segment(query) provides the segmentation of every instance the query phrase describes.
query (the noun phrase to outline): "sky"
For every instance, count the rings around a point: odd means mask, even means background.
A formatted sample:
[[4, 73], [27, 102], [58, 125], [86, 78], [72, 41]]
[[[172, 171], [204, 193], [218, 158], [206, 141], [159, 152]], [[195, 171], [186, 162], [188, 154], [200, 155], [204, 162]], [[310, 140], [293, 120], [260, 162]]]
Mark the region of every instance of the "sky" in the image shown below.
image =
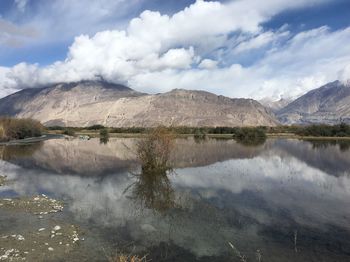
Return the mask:
[[295, 98], [315, 88], [336, 80], [346, 82], [350, 77], [350, 0], [225, 0], [219, 1], [187, 0], [6, 0], [0, 0], [0, 98], [22, 89], [46, 86], [54, 83], [101, 79], [115, 83], [124, 84], [138, 91], [150, 93], [166, 92], [176, 88], [207, 91], [226, 96], [258, 99], [269, 98], [275, 100], [283, 98]]

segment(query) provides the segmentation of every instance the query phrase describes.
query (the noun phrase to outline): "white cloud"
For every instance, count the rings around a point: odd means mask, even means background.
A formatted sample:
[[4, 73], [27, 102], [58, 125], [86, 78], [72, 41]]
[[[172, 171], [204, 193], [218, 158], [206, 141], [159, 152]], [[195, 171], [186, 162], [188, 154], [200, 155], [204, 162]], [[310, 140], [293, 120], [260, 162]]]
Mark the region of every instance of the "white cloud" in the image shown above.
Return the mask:
[[261, 48], [271, 43], [289, 35], [288, 31], [279, 32], [275, 33], [271, 31], [267, 31], [257, 35], [238, 44], [233, 51], [234, 53], [238, 53], [250, 51], [250, 50], [255, 49]]
[[[350, 42], [350, 28], [333, 32], [327, 26], [300, 33], [293, 37], [283, 28], [275, 32], [263, 30], [261, 24], [277, 13], [290, 8], [296, 8], [324, 2], [319, 0], [305, 1], [270, 0], [262, 2], [255, 0], [238, 0], [227, 4], [198, 0], [196, 3], [172, 16], [162, 15], [158, 12], [145, 11], [138, 18], [132, 19], [125, 30], [107, 30], [99, 32], [92, 37], [85, 35], [76, 37], [68, 52], [66, 60], [44, 67], [22, 63], [12, 68], [6, 69], [7, 73], [0, 78], [2, 85], [11, 88], [21, 88], [65, 81], [77, 81], [83, 79], [92, 79], [102, 75], [106, 80], [128, 84], [133, 88], [146, 92], [158, 92], [167, 91], [174, 88], [203, 89], [217, 93], [234, 97], [251, 97], [259, 99], [269, 95], [277, 99], [282, 96], [296, 96], [320, 85], [337, 78], [340, 70], [350, 63], [350, 46], [343, 44]], [[234, 61], [234, 54], [245, 52], [253, 49], [261, 49], [264, 54], [251, 65], [244, 67]], [[221, 48], [231, 49], [229, 59], [218, 52]], [[236, 32], [241, 31], [240, 37], [231, 38], [232, 33]], [[213, 59], [202, 59], [202, 57], [213, 57]]]
[[189, 69], [194, 61], [194, 51], [191, 46], [188, 50], [183, 48], [179, 49], [171, 49], [161, 56], [160, 57], [155, 53], [149, 55], [143, 58], [137, 62], [136, 66], [145, 70], [151, 70], [176, 69]]
[[209, 59], [205, 59], [203, 60], [202, 60], [198, 66], [199, 68], [204, 69], [213, 69], [217, 68], [218, 62], [218, 61], [213, 60]]
[[350, 63], [350, 46], [344, 44], [350, 41], [350, 28], [333, 32], [331, 32], [328, 28], [323, 27], [298, 34], [282, 46], [269, 50], [263, 59], [249, 67], [243, 67], [237, 64], [227, 67], [208, 70], [193, 69], [179, 72], [177, 71], [155, 72], [140, 74], [132, 78], [131, 84], [140, 89], [147, 87], [151, 87], [157, 91], [163, 91], [171, 89], [173, 86], [182, 87], [188, 89], [203, 89], [220, 94], [236, 97], [251, 97], [259, 99], [270, 96], [276, 99], [283, 97], [295, 97], [328, 82], [338, 79], [339, 72]]
[[345, 84], [349, 86], [350, 86], [350, 62], [348, 65], [343, 68], [343, 69], [339, 71], [338, 75], [338, 79]]

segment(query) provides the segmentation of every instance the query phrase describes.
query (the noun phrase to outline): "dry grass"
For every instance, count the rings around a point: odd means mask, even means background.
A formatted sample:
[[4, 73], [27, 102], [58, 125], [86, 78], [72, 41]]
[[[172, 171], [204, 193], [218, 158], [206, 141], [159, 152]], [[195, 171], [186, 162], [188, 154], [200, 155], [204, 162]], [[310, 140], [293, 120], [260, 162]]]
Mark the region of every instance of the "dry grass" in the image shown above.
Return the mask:
[[108, 257], [108, 261], [111, 262], [147, 262], [150, 260], [147, 260], [146, 256], [141, 257], [136, 255], [128, 255], [122, 254], [118, 254], [112, 257]]
[[155, 169], [159, 170], [168, 171], [172, 170], [169, 164], [170, 154], [174, 147], [174, 134], [170, 132], [166, 128], [162, 127], [157, 127], [148, 134], [145, 139], [141, 139], [137, 144], [137, 157], [142, 165], [143, 169]]
[[0, 140], [23, 139], [23, 138], [36, 137], [41, 136], [42, 132], [44, 129], [43, 125], [38, 121], [32, 119], [28, 119], [14, 118], [2, 117], [4, 118], [0, 118]]

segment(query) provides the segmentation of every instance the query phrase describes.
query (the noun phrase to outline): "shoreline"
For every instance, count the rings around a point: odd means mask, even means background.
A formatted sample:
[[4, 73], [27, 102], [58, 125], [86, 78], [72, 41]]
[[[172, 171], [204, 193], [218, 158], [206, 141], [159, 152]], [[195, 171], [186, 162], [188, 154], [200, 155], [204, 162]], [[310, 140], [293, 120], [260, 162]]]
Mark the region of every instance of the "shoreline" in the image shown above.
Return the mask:
[[46, 140], [60, 138], [64, 138], [64, 135], [58, 134], [45, 134], [39, 137], [32, 137], [23, 139], [6, 141], [7, 142], [0, 142], [0, 146], [19, 145], [23, 145], [35, 143], [41, 142]]
[[[312, 136], [299, 136], [293, 133], [266, 133], [267, 139], [270, 138], [274, 138], [278, 139], [279, 138], [291, 139], [310, 140], [350, 140], [350, 137], [334, 137]], [[140, 138], [145, 137], [146, 134], [142, 133], [109, 133], [110, 138]], [[94, 132], [88, 131], [83, 131], [81, 132], [77, 132], [76, 131], [75, 136], [86, 135], [90, 136], [92, 138], [100, 138], [99, 131]], [[209, 138], [222, 138], [229, 139], [233, 138], [233, 134], [207, 134], [205, 135]], [[193, 137], [196, 134], [175, 134], [176, 137], [181, 138]], [[56, 133], [51, 133], [54, 134], [58, 134]]]
[[[350, 141], [350, 137], [333, 137], [311, 136], [299, 136], [292, 133], [266, 133], [266, 139], [294, 139], [308, 141], [306, 140], [321, 141]], [[40, 137], [35, 137], [27, 138], [19, 140], [13, 140], [4, 142], [0, 142], [0, 146], [22, 145], [26, 145], [40, 142], [52, 139], [62, 139], [70, 136], [63, 135], [56, 132], [52, 131], [49, 133], [45, 134]], [[109, 133], [109, 138], [141, 138], [147, 135], [143, 133]], [[88, 136], [91, 138], [99, 138], [100, 136], [98, 131], [94, 132], [81, 132], [76, 132], [75, 135], [70, 137], [78, 138], [80, 136]], [[206, 134], [206, 138], [219, 139], [234, 139], [233, 134]], [[175, 134], [176, 138], [183, 138], [194, 137], [196, 134]]]

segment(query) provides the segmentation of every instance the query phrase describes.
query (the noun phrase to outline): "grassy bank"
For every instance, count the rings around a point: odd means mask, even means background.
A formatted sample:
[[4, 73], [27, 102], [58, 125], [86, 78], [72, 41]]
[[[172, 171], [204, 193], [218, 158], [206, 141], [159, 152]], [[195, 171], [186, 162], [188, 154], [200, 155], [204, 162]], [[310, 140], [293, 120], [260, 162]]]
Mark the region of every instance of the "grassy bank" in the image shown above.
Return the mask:
[[[350, 139], [350, 126], [342, 123], [338, 125], [331, 125], [289, 126], [285, 126], [267, 127], [263, 126], [255, 127], [171, 127], [165, 128], [179, 137], [184, 137], [193, 136], [196, 138], [203, 138], [207, 137], [218, 138], [234, 138], [244, 140], [248, 140], [272, 137], [278, 138], [321, 139]], [[91, 137], [100, 137], [101, 132], [103, 133], [108, 132], [109, 137], [121, 137], [125, 138], [132, 137], [141, 137], [152, 130], [152, 128], [135, 127], [127, 128], [107, 128], [101, 125], [95, 125], [93, 126], [84, 128], [72, 127], [52, 127], [48, 128], [48, 132], [55, 134], [78, 135], [88, 135]]]

